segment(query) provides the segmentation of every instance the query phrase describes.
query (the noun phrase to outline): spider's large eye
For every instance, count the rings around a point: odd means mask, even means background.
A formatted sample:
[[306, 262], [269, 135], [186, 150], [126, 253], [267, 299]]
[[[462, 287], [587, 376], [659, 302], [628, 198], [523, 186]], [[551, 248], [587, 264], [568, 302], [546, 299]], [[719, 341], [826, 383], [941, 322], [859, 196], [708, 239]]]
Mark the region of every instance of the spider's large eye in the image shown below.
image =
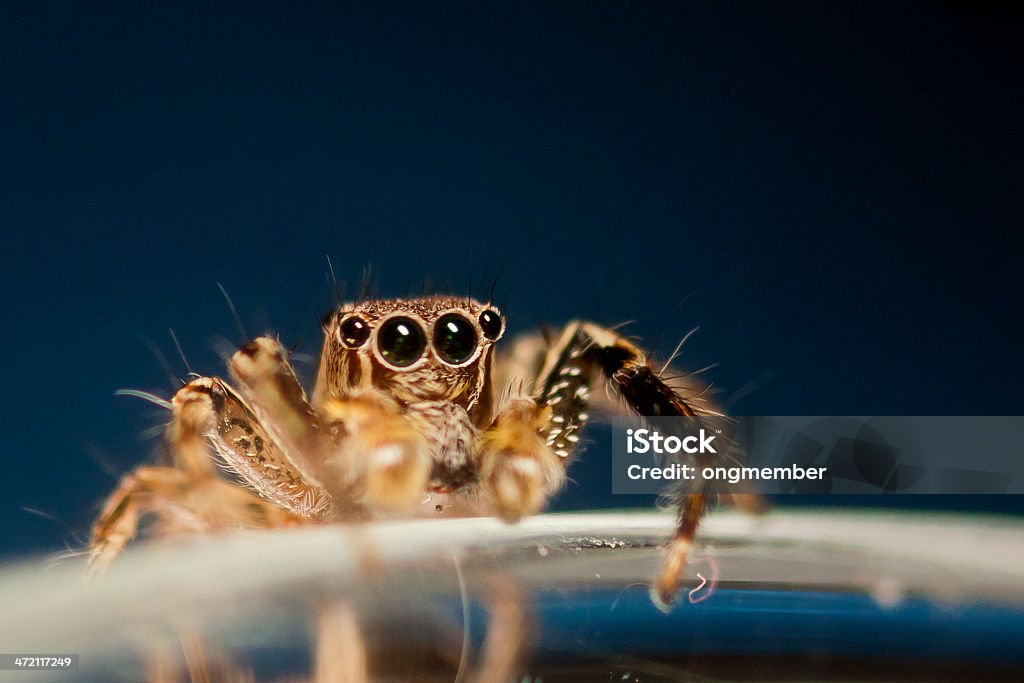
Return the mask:
[[370, 327], [364, 320], [356, 316], [350, 316], [343, 321], [340, 326], [339, 332], [341, 340], [345, 345], [351, 348], [355, 348], [361, 346], [368, 339], [370, 332]]
[[500, 315], [495, 311], [488, 309], [479, 314], [479, 322], [485, 337], [492, 341], [496, 340], [500, 335], [502, 330], [502, 323]]
[[405, 367], [411, 365], [421, 358], [426, 347], [426, 336], [420, 325], [414, 320], [404, 317], [396, 317], [389, 319], [381, 325], [377, 333], [376, 343], [381, 355], [391, 364], [397, 367]]
[[457, 365], [467, 361], [476, 352], [477, 335], [474, 327], [470, 321], [461, 315], [453, 313], [449, 313], [439, 318], [436, 322], [434, 328], [433, 341], [435, 349], [442, 360], [450, 364]]

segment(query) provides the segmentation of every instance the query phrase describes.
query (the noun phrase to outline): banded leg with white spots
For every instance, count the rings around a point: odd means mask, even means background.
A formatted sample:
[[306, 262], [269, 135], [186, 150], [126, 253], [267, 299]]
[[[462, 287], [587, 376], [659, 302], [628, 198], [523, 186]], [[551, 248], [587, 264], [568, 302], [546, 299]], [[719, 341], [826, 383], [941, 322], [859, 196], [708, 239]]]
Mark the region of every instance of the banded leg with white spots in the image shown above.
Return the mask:
[[[543, 432], [546, 444], [565, 466], [578, 442], [578, 432], [588, 420], [587, 410], [592, 383], [601, 379], [608, 381], [615, 394], [621, 398], [631, 411], [640, 416], [673, 416], [697, 418], [703, 415], [718, 415], [702, 401], [701, 393], [692, 387], [672, 386], [661, 378], [661, 372], [655, 370], [646, 355], [633, 343], [613, 330], [590, 323], [577, 321], [567, 325], [559, 339], [549, 347], [536, 383], [538, 404], [547, 408], [549, 417]], [[699, 522], [705, 511], [705, 492], [699, 491], [692, 494], [680, 496], [676, 529], [655, 585], [654, 597], [661, 607], [668, 606], [674, 601]]]

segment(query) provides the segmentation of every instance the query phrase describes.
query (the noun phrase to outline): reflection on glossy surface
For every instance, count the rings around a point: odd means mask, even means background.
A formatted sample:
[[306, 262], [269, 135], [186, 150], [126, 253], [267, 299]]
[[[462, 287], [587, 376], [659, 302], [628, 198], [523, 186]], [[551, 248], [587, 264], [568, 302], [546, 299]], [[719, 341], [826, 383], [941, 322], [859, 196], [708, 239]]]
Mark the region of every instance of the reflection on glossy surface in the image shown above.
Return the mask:
[[[624, 681], [841, 678], [859, 680], [1010, 677], [1024, 662], [1024, 527], [1019, 520], [993, 517], [804, 511], [751, 518], [729, 513], [710, 516], [688, 572], [688, 592], [717, 570], [717, 585], [695, 605], [685, 599], [667, 615], [652, 606], [647, 590], [672, 520], [659, 514], [545, 515], [511, 527], [489, 519], [431, 520], [256, 534], [170, 547], [133, 548], [104, 578], [84, 585], [74, 562], [44, 572], [33, 562], [4, 573], [0, 590], [6, 608], [0, 621], [6, 651], [73, 651], [83, 654], [78, 680], [139, 680], [143, 653], [164, 642], [175, 653], [181, 628], [195, 630], [210, 652], [221, 652], [265, 680], [309, 676], [317, 615], [330, 605], [351, 605], [357, 618], [372, 680], [456, 680], [485, 664], [488, 634], [517, 634], [525, 655], [516, 675], [547, 681], [590, 679]], [[43, 673], [17, 679], [43, 680]]]

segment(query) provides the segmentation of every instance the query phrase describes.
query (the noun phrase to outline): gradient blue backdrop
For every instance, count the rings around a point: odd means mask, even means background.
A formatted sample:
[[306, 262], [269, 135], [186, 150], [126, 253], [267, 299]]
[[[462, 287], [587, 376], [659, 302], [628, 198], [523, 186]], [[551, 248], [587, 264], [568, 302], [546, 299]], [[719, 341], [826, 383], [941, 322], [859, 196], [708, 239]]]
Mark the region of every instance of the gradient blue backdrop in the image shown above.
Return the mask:
[[[177, 376], [186, 374], [166, 330], [173, 327], [194, 371], [221, 371], [217, 339], [242, 340], [216, 284], [231, 293], [249, 335], [271, 329], [312, 356], [319, 342], [318, 315], [331, 301], [326, 255], [341, 279], [355, 285], [371, 263], [384, 295], [418, 291], [425, 280], [459, 292], [495, 287], [516, 331], [585, 314], [610, 324], [637, 318], [633, 330], [665, 353], [693, 326], [700, 325], [682, 360], [691, 367], [720, 363], [709, 375], [737, 414], [1021, 414], [1021, 258], [1014, 233], [1021, 225], [1021, 22], [1007, 12], [974, 3], [880, 4], [595, 2], [360, 6], [90, 5], [70, 3], [5, 3], [0, 10], [0, 224], [3, 228], [3, 472], [0, 487], [0, 555], [79, 546], [100, 500], [121, 473], [151, 455], [156, 442], [142, 433], [167, 418], [159, 409], [112, 392], [130, 386], [169, 395], [174, 386], [146, 344], [159, 346]], [[594, 446], [559, 505], [571, 507], [626, 503], [610, 497], [605, 449]], [[1012, 508], [1012, 500], [977, 503]]]

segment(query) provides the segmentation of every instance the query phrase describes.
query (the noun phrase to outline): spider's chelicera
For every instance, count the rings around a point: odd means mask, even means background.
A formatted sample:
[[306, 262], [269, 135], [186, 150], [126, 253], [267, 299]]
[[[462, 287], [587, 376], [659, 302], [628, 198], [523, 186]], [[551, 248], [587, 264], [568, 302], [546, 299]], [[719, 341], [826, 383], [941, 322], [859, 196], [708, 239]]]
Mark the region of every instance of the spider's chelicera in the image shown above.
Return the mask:
[[[259, 528], [417, 513], [426, 494], [444, 494], [448, 511], [496, 515], [510, 522], [537, 512], [565, 480], [566, 466], [578, 450], [579, 434], [587, 420], [592, 386], [607, 384], [627, 408], [642, 415], [706, 415], [695, 388], [665, 382], [638, 347], [616, 331], [585, 321], [570, 322], [556, 337], [526, 336], [516, 341], [505, 357], [495, 355], [506, 326], [502, 313], [493, 305], [462, 297], [437, 296], [411, 299], [373, 300], [342, 305], [324, 320], [325, 338], [314, 388], [308, 396], [298, 380], [278, 339], [263, 336], [243, 346], [228, 362], [232, 383], [216, 377], [195, 378], [174, 394], [167, 438], [172, 461], [166, 466], [142, 466], [126, 476], [107, 501], [92, 533], [91, 566], [100, 570], [135, 536], [140, 514], [153, 515], [158, 533], [207, 532], [240, 527]], [[662, 601], [671, 602], [705, 503], [700, 492], [681, 498], [678, 528], [656, 587]]]

